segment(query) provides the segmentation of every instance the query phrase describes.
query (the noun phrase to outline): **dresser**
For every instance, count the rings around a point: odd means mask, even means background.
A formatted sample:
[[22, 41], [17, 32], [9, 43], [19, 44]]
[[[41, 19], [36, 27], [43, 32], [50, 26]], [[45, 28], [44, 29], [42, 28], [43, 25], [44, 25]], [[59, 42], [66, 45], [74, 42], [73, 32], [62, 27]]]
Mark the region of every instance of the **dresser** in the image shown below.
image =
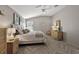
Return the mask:
[[61, 41], [63, 40], [63, 32], [62, 31], [52, 30], [51, 33], [52, 37], [56, 40]]
[[6, 42], [6, 38], [7, 28], [0, 28], [0, 54], [5, 54], [7, 50], [6, 46], [7, 48], [6, 44], [7, 46]]

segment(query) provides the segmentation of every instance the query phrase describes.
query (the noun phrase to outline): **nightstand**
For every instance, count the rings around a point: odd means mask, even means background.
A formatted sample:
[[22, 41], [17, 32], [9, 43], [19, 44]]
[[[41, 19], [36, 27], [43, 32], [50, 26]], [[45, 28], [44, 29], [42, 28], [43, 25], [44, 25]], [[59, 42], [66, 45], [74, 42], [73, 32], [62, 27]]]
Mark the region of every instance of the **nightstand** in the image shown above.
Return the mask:
[[19, 39], [17, 38], [8, 38], [7, 41], [7, 53], [9, 54], [13, 54], [17, 52], [18, 51], [19, 43]]

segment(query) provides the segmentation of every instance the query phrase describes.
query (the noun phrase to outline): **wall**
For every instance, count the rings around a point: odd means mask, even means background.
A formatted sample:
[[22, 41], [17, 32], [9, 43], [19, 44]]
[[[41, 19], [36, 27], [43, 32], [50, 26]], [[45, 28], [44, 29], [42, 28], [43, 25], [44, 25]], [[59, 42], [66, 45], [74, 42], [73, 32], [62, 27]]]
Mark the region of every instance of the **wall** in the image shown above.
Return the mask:
[[[6, 5], [0, 5], [0, 9], [4, 15], [0, 15], [0, 28], [5, 27], [9, 27], [11, 23], [12, 25], [13, 22], [13, 15], [14, 11], [16, 13], [15, 11], [8, 6]], [[20, 17], [22, 18], [21, 15]]]
[[59, 18], [62, 22], [63, 30], [65, 33], [64, 32], [64, 37], [65, 39], [64, 40], [68, 43], [74, 46], [79, 48], [79, 6], [75, 6], [77, 5], [73, 6], [75, 5], [71, 6], [67, 6], [59, 12], [55, 14], [52, 18], [53, 19], [53, 23], [57, 20], [59, 20]]
[[50, 30], [52, 22], [52, 18], [47, 16], [38, 16], [40, 17], [36, 17], [26, 20], [27, 21], [33, 21], [34, 25], [33, 23], [33, 29], [36, 30], [45, 32], [45, 33], [49, 30]]
[[8, 6], [4, 5], [0, 5], [0, 9], [4, 15], [0, 15], [0, 27], [8, 27], [10, 23], [11, 25], [13, 17], [12, 14], [13, 12]]

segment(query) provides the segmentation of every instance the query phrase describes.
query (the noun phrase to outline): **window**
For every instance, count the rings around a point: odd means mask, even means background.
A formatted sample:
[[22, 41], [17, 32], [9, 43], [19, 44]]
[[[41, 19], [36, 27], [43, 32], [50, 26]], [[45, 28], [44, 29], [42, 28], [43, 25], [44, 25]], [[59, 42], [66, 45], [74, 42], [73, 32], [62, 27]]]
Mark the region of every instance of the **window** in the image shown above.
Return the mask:
[[33, 31], [33, 21], [27, 21], [27, 29], [30, 29], [28, 30]]

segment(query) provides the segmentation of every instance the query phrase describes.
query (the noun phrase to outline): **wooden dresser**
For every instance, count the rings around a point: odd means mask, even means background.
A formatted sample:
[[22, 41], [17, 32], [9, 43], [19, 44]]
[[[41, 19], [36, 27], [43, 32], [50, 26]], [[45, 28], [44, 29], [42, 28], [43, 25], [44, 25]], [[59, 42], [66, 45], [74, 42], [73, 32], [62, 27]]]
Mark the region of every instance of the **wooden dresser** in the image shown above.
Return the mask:
[[19, 39], [17, 38], [8, 38], [7, 41], [7, 52], [8, 54], [12, 54], [17, 53], [19, 44]]
[[6, 36], [7, 28], [0, 28], [0, 54], [2, 54], [6, 53], [7, 49], [5, 48], [7, 47], [6, 44], [7, 46], [6, 41]]
[[61, 31], [52, 30], [51, 33], [52, 37], [56, 40], [61, 41], [63, 40], [63, 32]]

